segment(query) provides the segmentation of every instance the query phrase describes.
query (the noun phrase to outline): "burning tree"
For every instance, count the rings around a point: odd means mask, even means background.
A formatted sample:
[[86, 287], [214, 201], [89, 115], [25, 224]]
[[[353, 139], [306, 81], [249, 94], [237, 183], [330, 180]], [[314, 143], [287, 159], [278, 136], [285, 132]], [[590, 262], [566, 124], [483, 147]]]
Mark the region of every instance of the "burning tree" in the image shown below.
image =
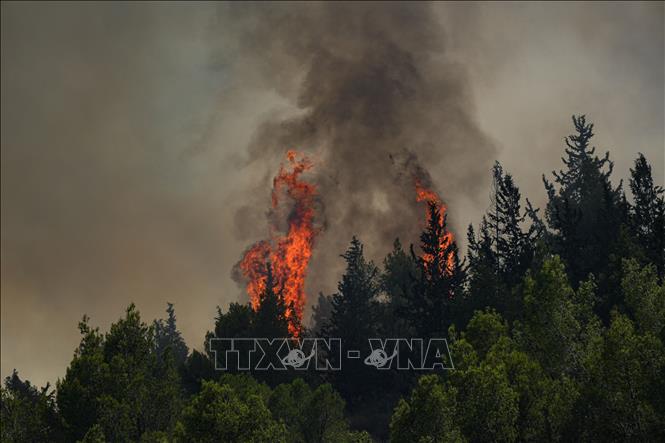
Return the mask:
[[421, 255], [416, 255], [412, 245], [411, 252], [417, 268], [414, 295], [406, 307], [406, 313], [415, 329], [423, 337], [444, 336], [452, 318], [452, 309], [455, 302], [455, 298], [460, 292], [463, 286], [465, 275], [458, 256], [458, 249], [453, 235], [447, 228], [446, 206], [435, 192], [424, 186], [420, 180], [416, 180], [416, 197], [419, 202], [426, 202], [427, 206], [426, 212], [427, 222], [426, 226], [420, 237], [420, 243]]
[[427, 228], [421, 235], [421, 245], [422, 253], [420, 260], [428, 275], [438, 275], [451, 274], [457, 265], [457, 249], [452, 232], [448, 231], [446, 224], [446, 212], [447, 208], [437, 194], [424, 186], [421, 181], [416, 179], [416, 200], [427, 204], [426, 210]]
[[316, 186], [302, 179], [301, 175], [312, 168], [313, 164], [306, 156], [300, 156], [294, 151], [287, 151], [287, 158], [289, 163], [288, 168], [281, 164], [279, 172], [273, 181], [272, 200], [272, 208], [276, 215], [287, 212], [288, 229], [286, 233], [281, 232], [275, 218], [269, 226], [269, 239], [257, 242], [246, 251], [238, 266], [247, 283], [246, 288], [254, 311], [259, 308], [270, 274], [273, 284], [273, 290], [284, 298], [285, 316], [289, 324], [289, 332], [295, 336], [299, 335], [306, 295], [304, 290], [306, 274], [314, 242], [320, 230], [314, 226], [315, 205], [317, 194]]

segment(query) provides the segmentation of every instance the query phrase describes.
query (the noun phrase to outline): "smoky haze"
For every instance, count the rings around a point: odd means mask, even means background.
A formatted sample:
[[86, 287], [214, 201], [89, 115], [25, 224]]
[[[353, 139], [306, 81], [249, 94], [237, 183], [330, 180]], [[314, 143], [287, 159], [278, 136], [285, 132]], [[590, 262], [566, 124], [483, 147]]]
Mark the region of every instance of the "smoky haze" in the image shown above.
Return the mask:
[[[234, 76], [255, 77], [257, 84], [273, 88], [294, 106], [288, 114], [271, 116], [262, 121], [249, 146], [249, 163], [268, 164], [268, 171], [283, 157], [287, 148], [309, 152], [315, 162], [313, 180], [318, 184], [323, 210], [319, 215], [324, 228], [315, 248], [309, 281], [309, 290], [333, 290], [340, 264], [339, 255], [354, 234], [365, 243], [369, 257], [379, 258], [385, 256], [397, 236], [407, 243], [416, 241], [423, 224], [425, 210], [415, 199], [414, 176], [424, 179], [440, 193], [445, 201], [479, 201], [486, 195], [488, 172], [498, 152], [475, 122], [465, 70], [448, 56], [443, 28], [428, 3], [390, 3], [382, 5], [349, 3], [302, 4], [297, 8], [287, 4], [226, 4], [218, 12], [220, 39], [235, 46], [240, 62], [232, 61]], [[252, 200], [236, 213], [236, 225], [255, 229], [265, 228], [255, 222], [266, 208]], [[437, 168], [439, 180], [431, 184], [426, 168]]]
[[231, 270], [249, 244], [266, 237], [272, 180], [288, 148], [307, 152], [317, 165], [306, 177], [318, 183], [322, 200], [320, 221], [326, 228], [316, 245], [306, 291], [311, 301], [319, 291], [333, 292], [342, 265], [340, 257], [354, 232], [367, 244], [366, 252], [379, 261], [397, 234], [405, 245], [416, 240], [424, 208], [416, 206], [411, 175], [418, 164], [428, 170], [435, 188], [448, 205], [449, 222], [460, 239], [468, 223], [477, 223], [488, 204], [490, 167], [496, 157], [514, 175], [523, 195], [542, 208], [546, 197], [540, 175], [560, 167], [564, 136], [570, 132], [570, 114], [584, 112], [595, 125], [595, 144], [615, 161], [614, 183], [626, 178], [638, 151], [652, 162], [655, 182], [664, 184], [664, 3], [508, 2], [408, 4], [253, 4], [101, 2], [2, 2], [1, 7], [1, 292], [1, 376], [17, 368], [21, 376], [41, 385], [62, 376], [80, 339], [76, 326], [84, 312], [104, 331], [133, 300], [146, 320], [164, 316], [167, 301], [175, 303], [178, 324], [189, 346], [201, 348], [205, 331], [212, 328], [216, 305], [248, 301], [243, 289], [231, 277]]

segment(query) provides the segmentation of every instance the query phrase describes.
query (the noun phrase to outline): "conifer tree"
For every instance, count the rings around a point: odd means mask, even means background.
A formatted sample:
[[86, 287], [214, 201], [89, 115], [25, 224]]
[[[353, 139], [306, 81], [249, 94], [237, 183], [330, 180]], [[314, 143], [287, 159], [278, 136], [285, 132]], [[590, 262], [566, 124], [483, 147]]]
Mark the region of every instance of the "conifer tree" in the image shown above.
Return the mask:
[[416, 264], [410, 254], [403, 249], [400, 240], [396, 239], [393, 244], [393, 249], [384, 260], [384, 271], [380, 279], [381, 289], [385, 297], [385, 303], [380, 303], [381, 313], [380, 326], [383, 336], [405, 337], [413, 335], [408, 322], [400, 315], [413, 297], [414, 288], [413, 281], [416, 272]]
[[166, 320], [160, 319], [154, 321], [155, 341], [157, 355], [158, 359], [162, 360], [166, 350], [170, 348], [175, 364], [179, 366], [183, 364], [187, 357], [189, 351], [180, 331], [177, 329], [175, 312], [173, 303], [167, 303], [167, 307], [166, 311], [168, 315]]
[[505, 173], [500, 163], [496, 161], [493, 171], [493, 185], [490, 208], [480, 224], [479, 237], [475, 237], [473, 227], [469, 225], [468, 238], [469, 243], [470, 303], [475, 309], [493, 306], [508, 319], [514, 319], [521, 310], [519, 299], [514, 290], [531, 264], [537, 240], [540, 234], [540, 225], [536, 215], [538, 210], [533, 209], [527, 200], [528, 206], [523, 210], [521, 206], [521, 194], [510, 173]]
[[457, 245], [447, 227], [446, 216], [441, 214], [441, 209], [434, 203], [430, 202], [428, 208], [428, 218], [427, 225], [420, 238], [420, 244], [421, 254], [417, 256], [412, 245], [411, 253], [417, 269], [413, 297], [406, 307], [405, 312], [411, 324], [420, 337], [442, 337], [446, 334], [448, 327], [455, 322], [455, 317], [460, 314], [463, 287], [465, 279], [464, 265], [459, 260]]
[[554, 183], [543, 177], [548, 196], [548, 201], [545, 215], [551, 232], [550, 238], [554, 252], [560, 255], [568, 265], [567, 270], [572, 283], [575, 287], [592, 273], [598, 277], [605, 271], [612, 244], [618, 235], [622, 221], [620, 207], [621, 185], [614, 189], [610, 181], [610, 175], [613, 169], [613, 163], [609, 158], [609, 153], [600, 159], [595, 153], [596, 148], [591, 146], [591, 140], [593, 136], [593, 124], [587, 123], [585, 115], [572, 117], [576, 133], [565, 138], [566, 146], [565, 155], [562, 160], [567, 169], [557, 172], [553, 171]]
[[287, 307], [283, 298], [281, 288], [275, 288], [274, 280], [270, 264], [268, 262], [267, 269], [267, 277], [264, 291], [261, 295], [259, 305], [254, 314], [253, 323], [254, 336], [265, 338], [280, 338], [289, 336], [289, 322], [286, 316], [286, 311]]
[[533, 251], [537, 226], [524, 227], [529, 212], [521, 210], [521, 194], [513, 179], [512, 175], [504, 172], [502, 166], [497, 162], [494, 167], [493, 173], [496, 186], [494, 194], [495, 205], [494, 210], [488, 213], [489, 225], [497, 227], [496, 244], [496, 250], [501, 278], [508, 287], [512, 286], [521, 279], [524, 273], [529, 267]]
[[50, 386], [48, 382], [45, 387], [38, 389], [27, 380], [21, 380], [16, 370], [13, 370], [11, 376], [7, 376], [4, 381], [4, 386], [0, 386], [0, 442], [22, 442], [65, 441], [60, 420], [57, 411], [54, 392], [49, 392]]
[[217, 314], [215, 318], [215, 325], [214, 336], [211, 332], [207, 335], [206, 340], [212, 336], [220, 338], [246, 338], [252, 336], [252, 325], [254, 312], [249, 304], [231, 303], [228, 308], [226, 314], [222, 311], [221, 307], [217, 306]]
[[111, 325], [110, 331], [103, 335], [88, 325], [87, 317], [78, 325], [83, 337], [65, 376], [57, 385], [57, 404], [64, 423], [69, 441], [76, 441], [84, 437], [93, 426], [98, 425], [109, 441], [138, 441], [146, 433], [172, 433], [181, 398], [180, 378], [173, 362], [171, 348], [167, 349], [160, 363], [157, 358], [153, 327], [143, 322], [136, 307], [132, 304], [127, 308], [125, 317]]
[[640, 153], [635, 162], [634, 169], [631, 169], [630, 187], [634, 201], [631, 216], [632, 225], [639, 243], [645, 251], [649, 260], [657, 267], [659, 277], [663, 278], [665, 262], [665, 194], [663, 187], [654, 185], [651, 167], [644, 155]]
[[469, 294], [466, 303], [470, 314], [476, 310], [491, 306], [498, 308], [499, 281], [498, 268], [498, 258], [495, 249], [495, 239], [490, 232], [490, 228], [486, 216], [482, 217], [477, 236], [472, 224], [470, 224], [467, 231], [468, 251], [468, 284]]
[[365, 260], [362, 243], [354, 236], [348, 249], [342, 256], [346, 262], [346, 269], [342, 279], [338, 284], [338, 292], [333, 295], [331, 300], [332, 310], [329, 323], [324, 329], [324, 333], [329, 337], [337, 337], [344, 338], [345, 346], [351, 347], [364, 345], [367, 339], [372, 337], [374, 332], [374, 302], [379, 290], [377, 267], [371, 262]]
[[[330, 338], [340, 338], [342, 347], [342, 359], [346, 354], [346, 350], [361, 350], [361, 354], [365, 354], [368, 347], [368, 339], [376, 337], [376, 297], [379, 291], [378, 269], [371, 261], [367, 261], [364, 256], [362, 243], [354, 236], [348, 249], [342, 256], [346, 262], [346, 269], [338, 286], [338, 292], [333, 295], [331, 300], [332, 310], [329, 322], [323, 329], [324, 336]], [[370, 369], [359, 360], [344, 360], [344, 370], [333, 374], [333, 381], [344, 397], [352, 401], [367, 395], [376, 381], [376, 372]], [[335, 362], [336, 356], [331, 355], [330, 360]]]

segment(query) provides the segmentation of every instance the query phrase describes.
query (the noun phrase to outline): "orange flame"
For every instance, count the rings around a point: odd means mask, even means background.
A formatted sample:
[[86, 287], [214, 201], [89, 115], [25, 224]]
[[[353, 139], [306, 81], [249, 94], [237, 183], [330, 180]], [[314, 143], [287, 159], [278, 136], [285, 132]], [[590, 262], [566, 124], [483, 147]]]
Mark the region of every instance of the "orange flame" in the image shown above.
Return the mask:
[[246, 252], [239, 264], [243, 276], [248, 280], [247, 290], [253, 309], [258, 309], [261, 296], [266, 288], [268, 262], [272, 270], [275, 292], [281, 292], [287, 307], [285, 315], [289, 323], [289, 332], [296, 337], [300, 334], [300, 328], [306, 296], [304, 288], [307, 269], [315, 239], [319, 231], [314, 225], [316, 186], [300, 179], [301, 174], [313, 167], [312, 162], [305, 156], [299, 159], [297, 152], [289, 150], [287, 154], [289, 169], [281, 165], [279, 172], [273, 181], [272, 205], [275, 212], [283, 208], [282, 201], [285, 196], [289, 198], [292, 204], [288, 218], [288, 230], [286, 234], [280, 233], [275, 225], [270, 226], [270, 239], [257, 242]]
[[[447, 207], [443, 202], [436, 192], [424, 186], [419, 178], [415, 178], [416, 202], [426, 202], [425, 215], [425, 220], [429, 219], [429, 205], [433, 204], [439, 209], [439, 216], [438, 225], [442, 228], [443, 234], [440, 239], [439, 244], [439, 249], [444, 256], [440, 258], [439, 262], [443, 267], [445, 264], [445, 272], [452, 273], [454, 267], [453, 252], [448, 250], [454, 239], [452, 232], [448, 231], [445, 225], [445, 218]], [[434, 257], [428, 253], [423, 253], [422, 258], [427, 266], [432, 266], [434, 262]]]

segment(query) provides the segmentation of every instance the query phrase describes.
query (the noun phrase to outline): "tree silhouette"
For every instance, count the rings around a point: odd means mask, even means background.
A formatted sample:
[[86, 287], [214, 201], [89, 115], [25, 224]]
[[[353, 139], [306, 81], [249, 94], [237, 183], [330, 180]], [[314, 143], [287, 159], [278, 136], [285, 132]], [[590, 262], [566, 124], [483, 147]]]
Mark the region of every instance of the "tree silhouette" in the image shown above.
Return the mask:
[[457, 245], [447, 228], [446, 215], [442, 216], [440, 208], [434, 203], [430, 202], [428, 208], [428, 216], [427, 225], [420, 237], [420, 244], [421, 254], [417, 256], [412, 245], [411, 252], [417, 271], [414, 280], [414, 288], [413, 295], [404, 310], [405, 314], [419, 337], [443, 337], [459, 312], [463, 294], [462, 293], [465, 277], [464, 265], [459, 260]]
[[634, 164], [634, 168], [630, 170], [631, 177], [629, 182], [634, 201], [632, 213], [632, 224], [641, 245], [646, 252], [650, 261], [655, 264], [659, 275], [663, 279], [665, 262], [665, 192], [662, 186], [654, 186], [651, 170], [651, 166], [647, 161], [644, 155], [640, 153]]

